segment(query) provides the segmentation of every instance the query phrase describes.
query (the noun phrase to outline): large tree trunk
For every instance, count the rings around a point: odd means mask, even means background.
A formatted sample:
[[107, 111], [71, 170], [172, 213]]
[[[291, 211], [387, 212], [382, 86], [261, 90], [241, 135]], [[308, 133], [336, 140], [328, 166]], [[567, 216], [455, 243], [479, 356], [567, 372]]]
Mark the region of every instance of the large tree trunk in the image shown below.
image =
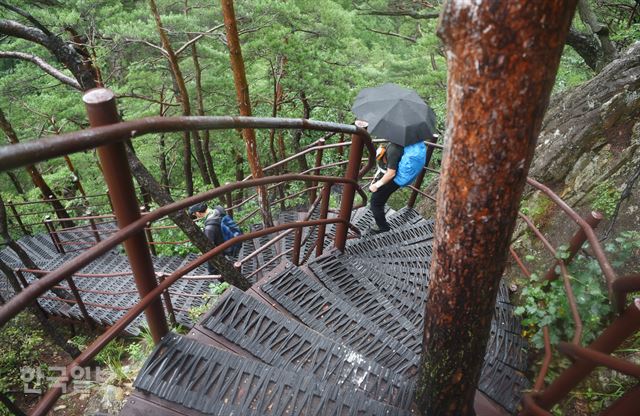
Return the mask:
[[[176, 55], [166, 34], [159, 14], [155, 0], [149, 0], [150, 8], [155, 20], [157, 29], [164, 49], [165, 49], [173, 78], [177, 86], [183, 115], [187, 117], [191, 115], [190, 103], [188, 94], [184, 80]], [[188, 131], [183, 131], [183, 172], [185, 180], [187, 195], [189, 196], [193, 195], [193, 181], [191, 161], [191, 148], [190, 135]]]
[[[146, 189], [148, 189], [153, 199], [160, 207], [174, 202], [169, 194], [153, 177], [131, 149], [127, 146], [127, 153], [132, 172], [138, 183], [143, 184]], [[213, 249], [214, 245], [194, 223], [184, 211], [179, 211], [169, 215], [172, 220], [187, 236], [196, 247], [203, 253]], [[232, 263], [220, 255], [213, 258], [211, 262], [222, 275], [224, 280], [243, 290], [250, 288], [250, 283], [242, 276], [238, 270], [234, 268]]]
[[[227, 40], [239, 108], [240, 116], [250, 116], [252, 115], [249, 91], [237, 28], [234, 9], [232, 0], [221, 0]], [[262, 167], [260, 162], [254, 129], [246, 128], [242, 130], [247, 152], [247, 157], [253, 178], [259, 178], [263, 177]], [[264, 226], [268, 227], [273, 225], [266, 185], [257, 188], [258, 196], [258, 203], [260, 207]]]
[[459, 2], [447, 2], [443, 11], [439, 33], [448, 50], [448, 75], [447, 132], [438, 200], [433, 257], [425, 312], [424, 351], [417, 391], [417, 401], [423, 415], [474, 415], [473, 400], [486, 350], [499, 282], [505, 266], [507, 251], [535, 145], [575, 6], [575, 1], [551, 0], [544, 2]]
[[[37, 168], [33, 165], [27, 165], [25, 168], [31, 178], [33, 183], [40, 191], [44, 200], [50, 203], [59, 219], [63, 219], [70, 218], [70, 216], [57, 198], [57, 197], [41, 175]], [[18, 136], [5, 116], [2, 110], [0, 108], [0, 128], [5, 134], [10, 144], [15, 144], [19, 143]], [[66, 221], [62, 224], [66, 226], [71, 226], [74, 224], [70, 221]]]

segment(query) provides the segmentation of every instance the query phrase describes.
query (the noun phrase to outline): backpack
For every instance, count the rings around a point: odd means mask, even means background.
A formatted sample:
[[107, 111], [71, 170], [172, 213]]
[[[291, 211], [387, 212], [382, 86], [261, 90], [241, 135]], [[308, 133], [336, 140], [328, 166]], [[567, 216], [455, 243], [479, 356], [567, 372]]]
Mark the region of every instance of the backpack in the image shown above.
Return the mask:
[[[221, 220], [220, 227], [224, 241], [227, 241], [233, 238], [243, 234], [243, 233], [237, 224], [230, 215], [224, 215]], [[227, 255], [234, 256], [234, 257], [238, 255], [242, 246], [242, 242], [239, 242], [228, 248], [223, 252]]]
[[400, 186], [406, 186], [412, 183], [425, 166], [426, 158], [426, 146], [424, 142], [420, 141], [420, 142], [404, 147], [404, 152], [398, 166], [394, 180], [395, 183]]

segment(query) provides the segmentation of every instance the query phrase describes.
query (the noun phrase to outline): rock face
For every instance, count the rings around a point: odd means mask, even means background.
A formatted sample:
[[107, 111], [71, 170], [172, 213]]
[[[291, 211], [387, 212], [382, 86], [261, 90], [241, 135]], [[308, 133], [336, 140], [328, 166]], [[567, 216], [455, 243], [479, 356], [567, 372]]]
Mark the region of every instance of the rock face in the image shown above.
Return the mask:
[[[634, 229], [638, 231], [640, 222], [640, 182], [639, 176], [640, 161], [640, 42], [637, 42], [595, 77], [571, 92], [555, 97], [549, 106], [539, 138], [535, 156], [529, 175], [550, 186], [572, 206], [582, 212], [594, 209], [605, 212], [605, 221], [601, 227], [601, 232], [607, 229], [619, 200], [624, 197], [618, 210], [615, 231]], [[554, 224], [553, 215], [549, 215], [549, 223]]]
[[[606, 216], [600, 227], [601, 236], [609, 227], [612, 217], [616, 217], [613, 233], [625, 230], [640, 230], [640, 133], [640, 42], [637, 42], [592, 79], [569, 92], [553, 96], [546, 113], [529, 176], [549, 186], [582, 215], [594, 209], [599, 210]], [[534, 219], [551, 237], [552, 242], [558, 244], [566, 242], [577, 226], [571, 222], [551, 204], [541, 202], [543, 198], [535, 193], [527, 195], [523, 205], [536, 214]], [[422, 201], [419, 210], [425, 217], [435, 212], [432, 201]], [[616, 214], [615, 209], [622, 196], [622, 200]], [[435, 194], [434, 190], [429, 188], [428, 193]]]

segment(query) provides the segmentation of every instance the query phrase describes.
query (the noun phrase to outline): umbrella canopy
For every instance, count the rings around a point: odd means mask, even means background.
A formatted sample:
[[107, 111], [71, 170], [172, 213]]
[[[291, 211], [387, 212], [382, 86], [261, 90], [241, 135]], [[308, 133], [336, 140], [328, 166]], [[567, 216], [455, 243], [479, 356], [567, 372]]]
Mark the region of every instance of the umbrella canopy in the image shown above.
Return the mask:
[[432, 137], [435, 131], [436, 120], [435, 113], [420, 97], [414, 90], [408, 89], [392, 83], [388, 83], [378, 87], [366, 88], [358, 93], [351, 111], [360, 119], [369, 122], [368, 130], [370, 134], [383, 138], [402, 146], [406, 146], [428, 138]]

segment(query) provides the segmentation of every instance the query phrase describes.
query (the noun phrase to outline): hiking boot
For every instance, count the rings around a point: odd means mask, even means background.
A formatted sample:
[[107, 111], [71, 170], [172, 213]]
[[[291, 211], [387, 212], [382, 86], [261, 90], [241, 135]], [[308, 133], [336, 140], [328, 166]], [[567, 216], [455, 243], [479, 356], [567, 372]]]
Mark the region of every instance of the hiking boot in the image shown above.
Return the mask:
[[390, 230], [390, 227], [380, 227], [376, 224], [374, 222], [374, 224], [370, 226], [369, 231], [370, 234], [377, 234], [386, 232]]

